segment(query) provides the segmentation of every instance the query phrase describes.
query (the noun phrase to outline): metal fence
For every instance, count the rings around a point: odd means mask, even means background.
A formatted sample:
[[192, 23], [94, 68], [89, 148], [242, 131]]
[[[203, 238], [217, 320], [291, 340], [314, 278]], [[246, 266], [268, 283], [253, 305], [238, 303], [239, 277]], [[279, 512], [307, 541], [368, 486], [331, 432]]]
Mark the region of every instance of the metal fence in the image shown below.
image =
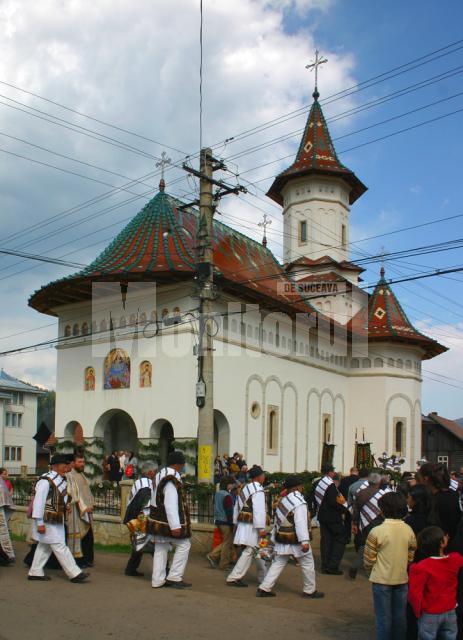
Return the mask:
[[94, 493], [94, 513], [116, 516], [119, 516], [121, 512], [121, 494], [119, 485], [105, 488], [104, 491], [99, 491]]
[[[195, 488], [186, 487], [186, 495], [192, 522], [210, 524], [214, 522], [214, 493], [198, 493]], [[115, 516], [119, 516], [121, 512], [121, 494], [119, 485], [113, 486], [93, 487], [94, 501], [95, 499], [94, 512], [98, 514]], [[14, 491], [13, 496], [14, 503], [19, 506], [28, 506], [34, 493], [34, 489], [37, 479], [20, 479], [12, 478]]]

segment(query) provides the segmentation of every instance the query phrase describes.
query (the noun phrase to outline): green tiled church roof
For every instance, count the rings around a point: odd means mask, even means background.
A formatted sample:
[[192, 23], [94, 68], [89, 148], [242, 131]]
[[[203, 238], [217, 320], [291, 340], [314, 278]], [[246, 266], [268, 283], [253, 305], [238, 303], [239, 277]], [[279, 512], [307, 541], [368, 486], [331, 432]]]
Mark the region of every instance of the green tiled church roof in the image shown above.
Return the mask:
[[[97, 281], [141, 281], [172, 282], [191, 277], [195, 274], [198, 213], [193, 209], [182, 209], [183, 204], [166, 193], [162, 181], [160, 191], [156, 194], [93, 262], [77, 273], [46, 285], [32, 295], [28, 304], [41, 312], [55, 314], [54, 308], [69, 303], [91, 298], [91, 283]], [[245, 292], [253, 298], [264, 297], [278, 308], [290, 308], [296, 311], [310, 312], [314, 309], [297, 295], [286, 296], [280, 284], [289, 283], [289, 276], [285, 275], [280, 264], [269, 249], [217, 220], [214, 220], [213, 232], [214, 268], [217, 279], [235, 291]]]

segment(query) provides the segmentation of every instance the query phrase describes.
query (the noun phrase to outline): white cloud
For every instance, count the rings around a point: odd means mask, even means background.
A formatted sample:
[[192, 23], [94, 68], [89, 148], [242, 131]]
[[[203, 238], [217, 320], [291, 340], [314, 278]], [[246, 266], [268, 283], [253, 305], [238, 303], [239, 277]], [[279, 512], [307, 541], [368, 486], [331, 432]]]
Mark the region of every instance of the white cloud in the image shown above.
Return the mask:
[[[171, 0], [164, 2], [117, 0], [88, 0], [24, 2], [5, 0], [0, 4], [0, 36], [2, 40], [0, 79], [191, 154], [198, 149], [199, 0]], [[317, 44], [306, 20], [299, 32], [289, 34], [284, 31], [284, 20], [290, 10], [300, 15], [312, 10], [330, 11], [332, 0], [236, 0], [232, 2], [205, 3], [204, 26], [204, 143], [213, 144], [310, 103], [313, 78], [304, 68], [312, 56]], [[148, 196], [110, 212], [98, 214], [100, 210], [149, 189], [140, 185], [75, 213], [53, 224], [25, 234], [22, 229], [109, 190], [110, 188], [0, 153], [0, 206], [3, 236], [20, 231], [17, 239], [4, 242], [7, 246], [55, 256], [70, 254], [69, 259], [87, 263], [144, 204]], [[137, 177], [154, 170], [155, 159], [111, 146], [22, 113], [9, 98], [122, 141], [156, 157], [164, 146], [114, 130], [1, 84], [0, 99], [0, 115], [0, 131], [130, 177]], [[67, 271], [4, 257], [0, 259], [0, 294], [7, 299], [15, 330], [46, 324], [50, 320], [27, 307], [27, 298], [37, 288]], [[289, 164], [289, 159], [252, 171], [257, 166], [294, 153], [297, 137], [234, 160], [234, 154], [304, 126], [305, 112], [285, 123], [219, 149], [232, 167], [235, 161], [243, 182], [269, 178]], [[122, 185], [125, 179], [57, 157], [0, 135], [0, 148], [90, 176], [112, 185]], [[53, 350], [6, 358], [2, 365], [15, 376], [29, 375], [34, 382], [54, 383]], [[355, 84], [353, 55], [322, 51], [329, 59], [319, 82], [323, 97]], [[281, 214], [256, 190], [259, 199], [247, 195], [248, 205], [232, 197], [220, 205], [228, 212], [248, 222], [228, 221], [234, 226], [249, 225], [248, 234], [260, 236], [256, 223], [263, 215], [250, 202], [280, 218]], [[192, 191], [182, 171], [174, 169], [167, 173], [167, 190], [175, 195]], [[0, 341], [0, 350], [39, 341], [41, 332]], [[282, 254], [279, 222], [275, 219], [269, 242], [278, 255]], [[334, 105], [332, 112], [352, 106], [352, 98]], [[4, 318], [0, 337], [13, 333]], [[183, 154], [168, 150], [174, 162], [183, 160]], [[156, 177], [147, 181], [155, 192], [158, 181]], [[58, 226], [75, 225], [57, 234]], [[257, 184], [264, 191], [269, 180]]]
[[409, 188], [409, 190], [412, 194], [417, 195], [421, 195], [422, 191], [422, 186], [420, 185], [414, 185]]
[[463, 360], [463, 323], [452, 324], [434, 323], [429, 319], [424, 319], [416, 324], [417, 328], [427, 335], [436, 339], [449, 348], [447, 352], [429, 361], [423, 362], [423, 406], [424, 412], [436, 411], [446, 417], [453, 419], [463, 417], [463, 378], [461, 364]]

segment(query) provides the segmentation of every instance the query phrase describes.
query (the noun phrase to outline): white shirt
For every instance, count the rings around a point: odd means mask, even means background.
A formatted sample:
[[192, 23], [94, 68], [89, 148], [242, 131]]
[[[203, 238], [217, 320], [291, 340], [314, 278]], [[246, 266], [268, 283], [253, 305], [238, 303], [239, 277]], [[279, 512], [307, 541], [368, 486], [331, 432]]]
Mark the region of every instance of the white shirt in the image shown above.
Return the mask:
[[259, 530], [266, 528], [266, 511], [265, 494], [262, 488], [262, 490], [252, 494], [253, 524], [238, 522], [239, 509], [237, 503], [235, 503], [234, 514], [234, 522], [237, 526], [234, 540], [234, 544], [257, 547], [259, 539]]
[[[164, 488], [164, 505], [166, 512], [168, 524], [171, 530], [180, 529], [181, 525], [180, 523], [178, 497], [178, 492], [176, 487], [173, 482], [168, 482]], [[161, 480], [168, 475], [173, 475], [181, 483], [181, 475], [174, 469], [168, 467], [157, 473], [155, 480], [155, 487], [153, 491], [151, 504], [155, 506], [157, 490], [160, 480]], [[171, 541], [173, 537], [155, 536], [155, 539], [160, 542], [164, 542]]]
[[[48, 480], [44, 479], [40, 479], [37, 483], [35, 489], [35, 493], [32, 516], [33, 520], [32, 525], [32, 538], [38, 542], [42, 542], [48, 544], [61, 543], [65, 544], [65, 530], [64, 523], [61, 524], [44, 522], [43, 518], [45, 509], [46, 502], [50, 488]], [[41, 525], [45, 525], [45, 534], [39, 534], [36, 527]], [[67, 502], [67, 496], [64, 496], [65, 502]]]
[[304, 555], [304, 553], [301, 549], [301, 544], [305, 542], [309, 542], [310, 539], [308, 527], [308, 518], [307, 505], [303, 504], [299, 504], [293, 511], [296, 533], [297, 537], [300, 542], [296, 544], [284, 544], [276, 542], [274, 546], [276, 555], [292, 555], [295, 557], [300, 557]]

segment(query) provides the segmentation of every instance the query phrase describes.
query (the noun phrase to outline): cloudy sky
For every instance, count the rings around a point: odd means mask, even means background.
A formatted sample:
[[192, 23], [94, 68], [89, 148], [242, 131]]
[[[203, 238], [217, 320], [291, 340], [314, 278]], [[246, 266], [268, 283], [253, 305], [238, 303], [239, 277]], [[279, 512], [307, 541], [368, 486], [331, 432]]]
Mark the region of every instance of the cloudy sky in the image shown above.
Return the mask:
[[[304, 69], [317, 46], [330, 59], [320, 72], [321, 98], [339, 156], [370, 188], [352, 210], [352, 258], [416, 247], [463, 236], [463, 206], [461, 202], [461, 156], [463, 108], [463, 42], [458, 43], [463, 10], [459, 1], [431, 2], [385, 3], [357, 0], [204, 0], [203, 143], [213, 146], [250, 191], [245, 197], [229, 198], [221, 207], [224, 221], [255, 237], [261, 237], [257, 224], [266, 210], [273, 218], [269, 241], [277, 257], [282, 255], [281, 212], [263, 196], [273, 176], [290, 164], [311, 99], [313, 76]], [[156, 161], [163, 149], [177, 165], [189, 154], [193, 159], [199, 147], [199, 0], [39, 0], [0, 0], [0, 212], [2, 227], [0, 246], [88, 264], [157, 189]], [[425, 364], [423, 407], [454, 418], [463, 416], [463, 342], [462, 273], [394, 286], [410, 318], [420, 328], [452, 348], [447, 354]], [[36, 343], [56, 336], [56, 321], [27, 308], [28, 295], [49, 281], [72, 272], [68, 269], [0, 255], [0, 289], [2, 300], [0, 351]], [[48, 349], [0, 358], [0, 363], [9, 373], [52, 387], [55, 383], [55, 351]], [[390, 279], [463, 263], [461, 249], [385, 263]], [[166, 172], [169, 193], [189, 199], [196, 185], [177, 167]], [[365, 274], [367, 283], [377, 280], [379, 265], [373, 264]], [[407, 231], [403, 228], [454, 216], [461, 217]], [[331, 96], [354, 86], [351, 95]], [[405, 64], [393, 74], [382, 74]]]

